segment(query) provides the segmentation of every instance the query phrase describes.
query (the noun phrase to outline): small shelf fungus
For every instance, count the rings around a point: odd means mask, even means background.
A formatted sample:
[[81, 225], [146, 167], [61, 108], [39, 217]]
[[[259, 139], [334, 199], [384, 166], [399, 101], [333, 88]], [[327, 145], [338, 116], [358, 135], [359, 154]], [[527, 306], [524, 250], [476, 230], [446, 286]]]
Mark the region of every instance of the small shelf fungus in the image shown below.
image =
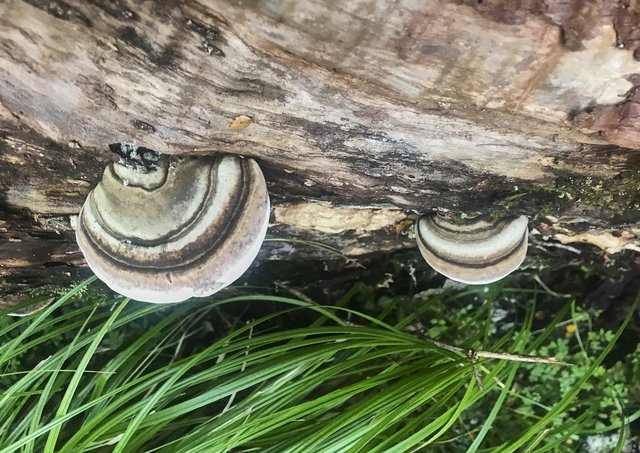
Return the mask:
[[222, 154], [197, 157], [178, 157], [160, 156], [155, 151], [124, 144], [110, 147], [121, 156], [120, 162], [107, 167], [100, 182], [89, 195], [80, 212], [76, 232], [77, 242], [92, 271], [112, 289], [135, 300], [158, 303], [180, 302], [192, 297], [208, 296], [227, 286], [241, 276], [254, 260], [265, 237], [270, 209], [268, 193], [263, 175], [257, 163], [252, 159]]
[[528, 220], [526, 216], [502, 219], [494, 221], [485, 217], [478, 217], [470, 219], [454, 219], [438, 214], [430, 214], [420, 218], [416, 224], [416, 239], [421, 253], [429, 265], [438, 272], [453, 280], [469, 284], [485, 284], [497, 281], [519, 268], [526, 255], [528, 242]]

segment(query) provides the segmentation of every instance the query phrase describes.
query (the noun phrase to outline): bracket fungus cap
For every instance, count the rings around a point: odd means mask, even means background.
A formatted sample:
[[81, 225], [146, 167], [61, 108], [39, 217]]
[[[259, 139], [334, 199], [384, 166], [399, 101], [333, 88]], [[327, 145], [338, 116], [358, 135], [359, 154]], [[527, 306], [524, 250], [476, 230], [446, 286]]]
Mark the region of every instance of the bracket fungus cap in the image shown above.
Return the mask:
[[466, 220], [456, 220], [437, 214], [430, 214], [420, 218], [416, 224], [416, 239], [421, 253], [429, 265], [438, 272], [453, 280], [469, 284], [485, 284], [494, 282], [503, 278], [518, 268], [525, 258], [528, 244], [528, 220], [526, 216], [501, 219], [494, 221], [486, 217], [478, 217]]
[[111, 164], [105, 169], [102, 180], [89, 195], [80, 212], [76, 232], [77, 242], [89, 266], [98, 277], [116, 292], [136, 300], [157, 303], [179, 302], [192, 297], [208, 296], [227, 286], [241, 276], [254, 260], [265, 237], [270, 211], [269, 199], [265, 181], [259, 166], [253, 159], [230, 155], [219, 154], [210, 156], [169, 158], [164, 156], [142, 171], [137, 165]]

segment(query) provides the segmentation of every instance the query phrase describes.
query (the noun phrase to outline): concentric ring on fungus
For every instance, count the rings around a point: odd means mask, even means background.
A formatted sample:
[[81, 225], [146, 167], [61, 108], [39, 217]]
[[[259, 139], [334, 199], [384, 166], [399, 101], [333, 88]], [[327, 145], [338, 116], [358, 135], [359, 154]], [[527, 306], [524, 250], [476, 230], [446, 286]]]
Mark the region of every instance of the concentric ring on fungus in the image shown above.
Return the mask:
[[453, 280], [470, 284], [484, 284], [494, 282], [501, 279], [518, 268], [525, 258], [528, 244], [528, 220], [526, 216], [502, 219], [495, 221], [485, 217], [479, 217], [471, 219], [453, 219], [437, 214], [430, 214], [420, 218], [416, 224], [416, 240], [421, 253], [429, 265], [438, 272]]
[[264, 178], [258, 165], [253, 159], [221, 154], [208, 156], [171, 158], [157, 155], [150, 166], [120, 163], [107, 166], [100, 182], [89, 195], [80, 212], [76, 232], [77, 242], [90, 267], [97, 276], [116, 292], [136, 300], [158, 303], [180, 302], [194, 296], [203, 297], [215, 293], [240, 277], [254, 260], [265, 237], [270, 211], [269, 199]]

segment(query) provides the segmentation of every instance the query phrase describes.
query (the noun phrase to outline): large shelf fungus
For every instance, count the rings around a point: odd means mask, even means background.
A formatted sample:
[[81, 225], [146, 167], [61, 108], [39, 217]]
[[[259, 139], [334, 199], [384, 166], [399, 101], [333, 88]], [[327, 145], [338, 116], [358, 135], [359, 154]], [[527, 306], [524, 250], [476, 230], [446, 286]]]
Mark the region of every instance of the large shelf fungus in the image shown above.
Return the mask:
[[211, 295], [238, 279], [254, 260], [265, 237], [270, 209], [266, 184], [258, 164], [252, 159], [231, 155], [170, 158], [142, 148], [120, 145], [121, 162], [107, 167], [100, 182], [89, 195], [80, 212], [76, 232], [77, 241], [92, 271], [111, 288], [121, 294], [136, 300], [159, 303], [179, 302], [195, 296], [200, 297]]
[[502, 219], [495, 221], [485, 217], [478, 217], [470, 219], [455, 219], [437, 214], [431, 214], [420, 218], [416, 224], [416, 237], [419, 249], [428, 264], [440, 273], [453, 280], [470, 284], [485, 284], [497, 281], [514, 271], [520, 266], [526, 256], [528, 241], [528, 220], [526, 216]]

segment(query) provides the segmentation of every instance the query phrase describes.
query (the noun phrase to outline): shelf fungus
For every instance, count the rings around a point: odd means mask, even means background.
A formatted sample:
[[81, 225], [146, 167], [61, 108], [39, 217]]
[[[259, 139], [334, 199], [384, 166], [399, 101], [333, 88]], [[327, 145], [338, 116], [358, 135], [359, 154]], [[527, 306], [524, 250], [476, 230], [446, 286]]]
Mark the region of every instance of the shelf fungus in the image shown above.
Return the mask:
[[499, 280], [518, 268], [526, 256], [528, 240], [528, 220], [526, 216], [502, 219], [494, 221], [486, 217], [479, 217], [468, 219], [455, 219], [439, 214], [431, 214], [420, 218], [416, 224], [416, 235], [418, 246], [427, 263], [437, 271], [450, 279], [469, 284], [485, 284]]
[[191, 297], [203, 297], [215, 293], [240, 277], [254, 260], [265, 237], [270, 209], [266, 184], [258, 164], [252, 159], [223, 154], [195, 157], [177, 157], [161, 156], [151, 150], [118, 143], [110, 148], [121, 155], [120, 162], [107, 167], [100, 182], [87, 198], [79, 215], [76, 235], [79, 246], [93, 272], [112, 289], [135, 300], [158, 303], [180, 302]]

